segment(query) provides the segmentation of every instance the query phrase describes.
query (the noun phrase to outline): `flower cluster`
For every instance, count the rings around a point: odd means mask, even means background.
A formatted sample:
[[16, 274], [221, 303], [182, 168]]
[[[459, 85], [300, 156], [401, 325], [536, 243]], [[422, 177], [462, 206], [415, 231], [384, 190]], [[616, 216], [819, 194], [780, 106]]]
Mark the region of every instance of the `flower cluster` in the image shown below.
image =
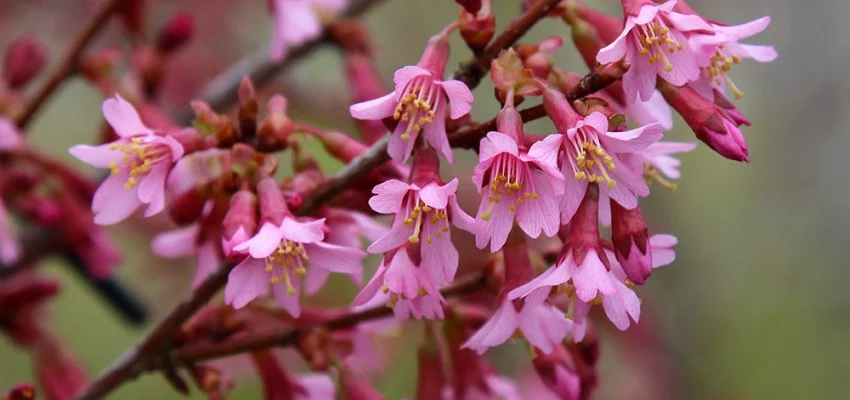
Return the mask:
[[[197, 349], [179, 354], [192, 380], [209, 398], [222, 399], [244, 369], [238, 363], [200, 363], [195, 359], [247, 349], [244, 359], [261, 379], [266, 398], [325, 399], [341, 394], [350, 399], [382, 399], [367, 375], [386, 365], [369, 340], [402, 330], [399, 320], [424, 320], [424, 339], [418, 349], [418, 399], [590, 398], [596, 385], [601, 323], [624, 331], [640, 322], [640, 290], [656, 269], [674, 262], [677, 237], [651, 230], [640, 206], [656, 187], [675, 190], [681, 164], [677, 155], [695, 150], [697, 143], [663, 141], [676, 111], [706, 146], [728, 159], [750, 162], [747, 145], [739, 126], [751, 124], [726, 96], [742, 97], [742, 90], [730, 79], [731, 67], [748, 58], [764, 63], [777, 58], [773, 48], [739, 43], [767, 28], [769, 17], [734, 27], [704, 18], [682, 1], [622, 0], [623, 20], [600, 13], [577, 1], [523, 0], [526, 11], [496, 39], [492, 1], [458, 0], [459, 16], [426, 42], [420, 62], [397, 69], [388, 95], [375, 66], [369, 40], [361, 22], [338, 18], [359, 11], [345, 0], [270, 0], [274, 22], [269, 62], [280, 63], [294, 47], [332, 41], [342, 51], [353, 104], [348, 107], [359, 137], [292, 119], [285, 96], [275, 94], [262, 104], [250, 77], [243, 78], [234, 92], [236, 116], [214, 111], [217, 102], [192, 101], [193, 123], [174, 123], [154, 101], [161, 84], [164, 60], [192, 37], [193, 19], [182, 13], [167, 22], [154, 42], [144, 43], [137, 3], [121, 8], [125, 26], [138, 40], [127, 85], [113, 75], [118, 49], [102, 50], [79, 58], [76, 69], [102, 92], [104, 128], [96, 145], [78, 144], [68, 150], [77, 160], [106, 172], [98, 187], [54, 160], [31, 149], [21, 129], [26, 123], [0, 118], [0, 264], [23, 270], [31, 261], [10, 220], [13, 215], [59, 232], [87, 276], [105, 285], [119, 256], [101, 227], [128, 221], [141, 209], [155, 233], [150, 246], [162, 258], [195, 257], [196, 265], [188, 308], [207, 302], [222, 287], [224, 300], [201, 308], [185, 323], [163, 328], [172, 349]], [[0, 283], [0, 327], [33, 356], [42, 389], [52, 398], [68, 398], [85, 384], [86, 376], [56, 339], [31, 318], [41, 301], [59, 289], [25, 271]], [[30, 39], [17, 41], [9, 51], [0, 92], [0, 111], [18, 106], [14, 97], [43, 67], [44, 51]], [[591, 73], [583, 75], [560, 69], [552, 57], [565, 44], [561, 35], [512, 46], [536, 21], [547, 16], [562, 18]], [[526, 391], [510, 377], [498, 375], [482, 355], [489, 349], [518, 339], [528, 347], [527, 370], [536, 372], [539, 389]], [[499, 107], [491, 110], [489, 123], [472, 120], [473, 90], [489, 70]], [[475, 57], [447, 79], [451, 36], [458, 32]], [[321, 307], [308, 296], [355, 285], [360, 292], [340, 308]], [[141, 367], [165, 365], [167, 382], [185, 394], [188, 386], [156, 349]], [[555, 128], [548, 134], [527, 133], [524, 123], [545, 116]], [[341, 161], [346, 168], [331, 176], [320, 166], [325, 158]], [[478, 161], [472, 166], [454, 153], [459, 146], [475, 151]], [[298, 358], [311, 373], [298, 375], [287, 360]], [[9, 396], [32, 396], [32, 386], [14, 387]], [[364, 284], [371, 253], [377, 267]], [[340, 283], [329, 280], [333, 272], [348, 277]], [[516, 108], [525, 101], [539, 104], [522, 111]]]

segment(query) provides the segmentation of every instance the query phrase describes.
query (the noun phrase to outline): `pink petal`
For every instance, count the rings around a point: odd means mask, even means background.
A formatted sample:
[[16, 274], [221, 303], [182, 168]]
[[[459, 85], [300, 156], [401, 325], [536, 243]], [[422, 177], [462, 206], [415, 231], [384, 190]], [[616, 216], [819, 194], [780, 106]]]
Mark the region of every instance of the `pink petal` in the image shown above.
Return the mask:
[[395, 72], [394, 77], [394, 82], [396, 89], [396, 93], [400, 95], [402, 91], [412, 79], [424, 75], [431, 76], [431, 73], [427, 70], [417, 66], [405, 66]]
[[611, 201], [610, 197], [605, 190], [600, 191], [599, 206], [599, 220], [601, 224], [607, 227], [611, 227]]
[[296, 276], [292, 278], [292, 284], [295, 290], [294, 294], [288, 294], [286, 286], [283, 284], [276, 284], [272, 286], [273, 294], [279, 305], [291, 315], [296, 318], [300, 316], [301, 308], [300, 309], [301, 278]]
[[420, 286], [416, 271], [417, 267], [413, 263], [408, 255], [406, 250], [401, 249], [394, 255], [386, 272], [384, 278], [384, 284], [391, 292], [402, 294], [409, 299], [415, 298], [419, 292]]
[[[177, 140], [170, 136], [165, 136], [161, 138], [161, 142], [168, 146], [171, 151], [171, 158], [169, 163], [172, 163], [182, 158], [185, 152], [183, 147]], [[207, 150], [209, 153], [216, 154], [217, 152]]]
[[715, 29], [700, 16], [691, 14], [682, 14], [674, 12], [670, 12], [665, 15], [672, 22], [674, 27], [680, 31], [684, 31], [685, 32], [697, 30], [711, 31]]
[[627, 36], [634, 27], [635, 25], [633, 18], [629, 17], [626, 21], [624, 28], [620, 35], [611, 43], [600, 50], [596, 58], [597, 61], [602, 64], [606, 64], [621, 60], [627, 53], [627, 49], [629, 45]]
[[[407, 129], [408, 122], [399, 122], [395, 130], [389, 140], [387, 152], [394, 162], [403, 163], [409, 158], [418, 137], [419, 132], [412, 132], [408, 140], [404, 140], [400, 137]], [[427, 127], [433, 124], [433, 123], [425, 125]]]
[[474, 100], [473, 94], [465, 83], [455, 80], [446, 80], [448, 81], [435, 82], [442, 87], [448, 98], [450, 110], [449, 115], [451, 119], [455, 120], [469, 113], [472, 107], [471, 104]]
[[456, 178], [446, 184], [441, 186], [436, 183], [431, 183], [427, 185], [419, 191], [420, 200], [422, 200], [424, 204], [436, 209], [445, 209], [448, 205], [449, 197], [453, 196], [456, 192], [458, 184], [458, 179]]
[[636, 294], [626, 286], [620, 282], [616, 282], [616, 294], [603, 296], [602, 303], [606, 314], [611, 322], [620, 330], [625, 330], [631, 325], [630, 316], [637, 322], [640, 315], [640, 302]]
[[371, 279], [355, 298], [353, 302], [354, 306], [363, 306], [370, 302], [378, 293], [384, 282], [384, 278], [387, 268], [385, 263], [386, 258], [380, 265]]
[[313, 295], [319, 292], [329, 277], [331, 272], [323, 268], [308, 268], [304, 284], [304, 290], [307, 295]]
[[568, 281], [570, 278], [568, 263], [572, 263], [572, 255], [569, 255], [567, 259], [563, 262], [554, 267], [548, 269], [538, 277], [527, 283], [512, 290], [508, 295], [508, 300], [513, 300], [527, 296], [539, 289], [544, 288], [549, 288], [560, 285]]
[[326, 374], [306, 374], [308, 375], [303, 375], [298, 378], [298, 384], [306, 393], [306, 397], [297, 396], [294, 400], [325, 400], [335, 398], [335, 386], [333, 380]]
[[315, 242], [305, 246], [311, 267], [319, 267], [334, 272], [358, 275], [362, 273], [362, 261], [366, 258], [367, 254], [361, 250], [353, 248], [340, 246], [321, 242]]
[[576, 290], [576, 296], [584, 302], [591, 302], [600, 292], [604, 295], [609, 295], [615, 293], [616, 289], [613, 285], [613, 280], [606, 268], [599, 258], [595, 250], [589, 250], [586, 255], [580, 266], [572, 272], [572, 277]]
[[298, 45], [304, 42], [320, 35], [322, 26], [317, 16], [312, 7], [308, 2], [298, 1], [281, 1], [276, 3], [274, 8], [275, 24], [275, 33], [286, 46], [291, 46]]
[[528, 157], [550, 166], [556, 167], [561, 145], [564, 139], [562, 135], [556, 134], [548, 135], [548, 136], [541, 141], [534, 143], [529, 150]]
[[220, 247], [214, 242], [205, 242], [197, 248], [196, 255], [196, 269], [191, 286], [193, 290], [202, 284], [218, 267], [222, 261], [220, 255]]
[[485, 138], [480, 141], [479, 163], [489, 160], [502, 153], [507, 153], [516, 156], [520, 155], [517, 144], [514, 139], [500, 132], [490, 131]]
[[434, 106], [435, 108], [435, 114], [432, 122], [425, 125], [423, 131], [426, 139], [431, 146], [435, 149], [450, 163], [454, 163], [454, 157], [451, 146], [448, 140], [445, 125], [446, 104], [438, 99]]
[[655, 90], [649, 100], [626, 104], [625, 113], [640, 125], [646, 125], [657, 122], [661, 125], [664, 130], [670, 130], [673, 126], [672, 112], [669, 105], [668, 105], [659, 91]]
[[139, 115], [133, 106], [116, 93], [114, 98], [110, 98], [104, 101], [102, 108], [103, 115], [114, 130], [118, 136], [125, 137], [142, 134], [151, 134], [154, 132], [143, 124]]
[[673, 8], [677, 0], [670, 0], [662, 4], [656, 6], [647, 4], [640, 8], [638, 15], [634, 17], [634, 23], [637, 25], [643, 25], [648, 23], [653, 20], [657, 16], [659, 12], [670, 12]]
[[740, 25], [722, 26], [713, 26], [712, 28], [716, 30], [733, 41], [736, 41], [753, 36], [765, 30], [772, 20], [769, 16], [766, 16]]
[[378, 222], [370, 216], [360, 212], [355, 211], [351, 211], [350, 214], [353, 219], [365, 238], [370, 241], [374, 241], [383, 235], [388, 231], [388, 226]]
[[262, 225], [257, 233], [249, 240], [235, 247], [234, 250], [239, 251], [247, 250], [252, 257], [258, 259], [263, 259], [267, 257], [278, 248], [282, 239], [282, 233], [279, 227], [269, 222], [267, 222]]
[[421, 246], [422, 258], [420, 266], [428, 275], [431, 282], [436, 285], [440, 285], [451, 282], [453, 280], [458, 267], [459, 257], [458, 252], [452, 243], [450, 235], [447, 232], [440, 237], [432, 237], [432, 243], [422, 242]]
[[584, 124], [594, 129], [599, 134], [604, 134], [608, 132], [609, 124], [608, 119], [602, 112], [595, 111], [584, 118]]
[[21, 146], [24, 142], [23, 137], [15, 124], [7, 118], [0, 117], [0, 150], [4, 150], [6, 151], [15, 149]]
[[[695, 56], [689, 46], [684, 46], [682, 50], [676, 51], [672, 53], [668, 52], [665, 53], [670, 63], [673, 67], [672, 71], [666, 71], [664, 62], [657, 62], [654, 67], [660, 77], [674, 86], [681, 86], [690, 81], [695, 80], [700, 77], [700, 69]], [[671, 30], [670, 33], [677, 42], [682, 43], [687, 43], [687, 40], [683, 34], [676, 30]], [[642, 94], [641, 99], [646, 100], [650, 99], [652, 93], [650, 89], [650, 93]]]
[[[557, 217], [559, 210], [558, 200], [555, 189], [544, 174], [537, 172], [532, 172], [530, 178], [533, 180], [538, 198], [536, 199], [532, 198], [526, 199], [522, 205], [517, 205], [516, 212], [516, 219], [522, 230], [532, 238], [537, 238], [542, 230], [545, 235], [550, 237], [556, 234], [560, 225], [560, 221]], [[559, 188], [563, 191], [563, 176]]]
[[627, 102], [648, 101], [652, 96], [655, 90], [657, 76], [655, 67], [649, 63], [647, 57], [641, 56], [635, 51], [630, 51], [627, 56], [627, 61], [632, 65], [622, 78], [623, 86]]
[[225, 290], [225, 303], [231, 305], [237, 309], [242, 308], [254, 299], [268, 295], [269, 281], [268, 275], [265, 271], [264, 262], [260, 260], [248, 258], [237, 266], [230, 272]]
[[494, 253], [502, 248], [512, 228], [514, 219], [513, 212], [509, 211], [509, 206], [514, 202], [508, 197], [504, 197], [500, 203], [495, 203], [492, 209], [491, 216], [489, 221], [484, 221], [482, 217], [489, 207], [487, 200], [483, 198], [475, 220], [476, 228], [475, 234], [476, 238], [476, 245], [479, 249], [483, 249], [490, 241], [490, 250]]
[[384, 253], [401, 246], [409, 240], [409, 237], [414, 233], [414, 228], [411, 224], [410, 226], [403, 223], [404, 217], [403, 215], [399, 215], [394, 220], [392, 227], [385, 234], [370, 245], [367, 249], [368, 253], [377, 254]]
[[451, 196], [449, 200], [450, 212], [449, 216], [452, 223], [459, 229], [472, 233], [476, 231], [477, 227], [475, 219], [468, 215], [459, 205], [455, 196]]
[[188, 256], [194, 253], [198, 234], [200, 227], [196, 224], [186, 227], [158, 234], [152, 239], [152, 250], [159, 256], [167, 258], [179, 258]]
[[604, 145], [606, 151], [616, 153], [624, 153], [639, 152], [644, 150], [650, 145], [660, 140], [663, 136], [663, 131], [659, 123], [655, 123], [631, 130], [620, 132], [603, 132], [600, 138]]
[[731, 55], [737, 55], [742, 58], [751, 58], [758, 62], [764, 63], [774, 61], [778, 56], [778, 54], [773, 46], [739, 44], [731, 43], [726, 46]]
[[484, 353], [489, 347], [493, 347], [503, 343], [512, 335], [518, 326], [517, 313], [511, 301], [505, 299], [497, 310], [489, 320], [461, 346], [475, 351], [480, 355]]
[[108, 147], [113, 143], [96, 146], [82, 145], [77, 145], [73, 146], [69, 149], [69, 153], [78, 159], [92, 166], [100, 168], [109, 168], [111, 162], [119, 163], [124, 156], [124, 154], [117, 150], [112, 150]]
[[393, 179], [382, 183], [373, 188], [374, 195], [369, 201], [370, 207], [376, 212], [384, 214], [394, 214], [401, 211], [403, 201], [405, 196], [411, 188], [411, 186], [398, 180]]
[[281, 234], [283, 238], [299, 243], [311, 243], [318, 242], [324, 239], [324, 233], [323, 228], [325, 224], [325, 219], [323, 218], [308, 222], [300, 222], [288, 217], [284, 217], [283, 222], [280, 228]]
[[392, 116], [394, 113], [398, 104], [397, 94], [393, 92], [381, 97], [367, 101], [351, 105], [349, 110], [352, 117], [362, 120], [380, 120]]
[[564, 224], [569, 223], [582, 201], [586, 192], [589, 183], [585, 180], [577, 180], [572, 175], [572, 171], [565, 162], [564, 174], [566, 175], [565, 187], [565, 191], [561, 200], [560, 208], [561, 216], [561, 223]]
[[141, 204], [137, 195], [137, 186], [130, 189], [125, 189], [125, 184], [130, 176], [127, 172], [109, 176], [95, 192], [92, 203], [92, 211], [95, 212], [94, 223], [101, 225], [110, 225], [122, 221], [131, 215]]
[[149, 217], [163, 210], [165, 205], [165, 188], [166, 176], [169, 170], [169, 165], [157, 165], [145, 176], [141, 178], [138, 188], [138, 195], [139, 199], [142, 203], [149, 204], [149, 206], [145, 213], [145, 217]]
[[528, 342], [539, 349], [545, 354], [549, 354], [554, 350], [554, 346], [560, 343], [572, 329], [572, 321], [568, 320], [562, 312], [558, 311], [555, 307], [545, 304], [533, 305], [526, 303], [518, 316], [518, 322], [519, 328]]

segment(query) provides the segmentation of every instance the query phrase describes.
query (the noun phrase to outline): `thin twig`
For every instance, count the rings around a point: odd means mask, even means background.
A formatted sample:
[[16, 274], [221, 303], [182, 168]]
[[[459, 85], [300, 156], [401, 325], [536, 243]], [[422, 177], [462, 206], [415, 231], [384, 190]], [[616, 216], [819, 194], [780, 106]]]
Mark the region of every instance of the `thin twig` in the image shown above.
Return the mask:
[[[264, 49], [239, 61], [213, 79], [202, 91], [200, 98], [211, 106], [214, 110], [223, 111], [237, 100], [240, 81], [246, 76], [249, 76], [257, 87], [263, 86], [293, 64], [311, 53], [322, 44], [330, 42], [330, 33], [326, 30], [324, 34], [319, 37], [289, 49], [285, 60], [276, 63], [269, 60], [268, 51]], [[383, 0], [352, 0], [347, 8], [339, 16], [346, 18], [357, 16]], [[194, 112], [190, 107], [177, 112], [174, 116], [177, 122], [183, 125], [189, 125], [194, 117]]]
[[25, 104], [22, 110], [15, 118], [15, 124], [23, 130], [41, 108], [44, 103], [66, 79], [73, 73], [77, 66], [77, 62], [82, 52], [91, 40], [105, 25], [111, 15], [118, 10], [123, 0], [105, 0], [94, 13], [82, 32], [75, 38], [67, 52], [60, 62], [50, 74], [48, 79], [44, 84]]
[[[249, 334], [236, 339], [218, 343], [206, 343], [187, 346], [174, 350], [150, 366], [149, 371], [165, 367], [178, 367], [257, 350], [275, 347], [284, 347], [296, 344], [299, 338], [306, 334], [320, 328], [331, 330], [344, 330], [355, 326], [362, 322], [374, 320], [390, 316], [393, 310], [383, 304], [375, 307], [355, 312], [347, 313], [324, 321], [300, 328], [284, 328], [262, 332]], [[452, 285], [441, 290], [441, 294], [447, 298], [472, 293], [484, 287], [487, 279], [482, 275], [476, 275], [463, 279], [459, 279]]]

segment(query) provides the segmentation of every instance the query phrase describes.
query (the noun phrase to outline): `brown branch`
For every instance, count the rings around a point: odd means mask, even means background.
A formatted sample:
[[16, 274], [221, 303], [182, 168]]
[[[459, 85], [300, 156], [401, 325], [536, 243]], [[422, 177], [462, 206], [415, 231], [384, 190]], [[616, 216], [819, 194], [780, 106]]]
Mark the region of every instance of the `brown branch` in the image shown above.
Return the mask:
[[[300, 328], [284, 328], [250, 334], [225, 342], [188, 345], [172, 351], [149, 366], [148, 372], [166, 367], [178, 367], [257, 350], [275, 347], [284, 347], [296, 344], [299, 338], [317, 329], [340, 330], [351, 328], [362, 322], [383, 318], [392, 315], [392, 309], [384, 304], [356, 312], [347, 313], [324, 321]], [[487, 279], [481, 274], [458, 280], [452, 285], [441, 290], [441, 294], [447, 298], [472, 293], [484, 287]]]
[[111, 15], [118, 10], [123, 0], [105, 0], [95, 12], [82, 32], [76, 37], [65, 55], [49, 76], [48, 80], [44, 84], [25, 104], [21, 112], [15, 118], [15, 123], [23, 130], [41, 108], [44, 103], [55, 91], [74, 71], [78, 60], [82, 52], [91, 40], [105, 25]]
[[530, 30], [536, 23], [547, 15], [561, 0], [540, 0], [533, 7], [520, 16], [514, 19], [496, 39], [492, 41], [488, 47], [478, 56], [462, 64], [461, 69], [454, 74], [454, 79], [460, 80], [464, 82], [471, 88], [477, 87], [482, 77], [489, 71], [492, 61], [499, 56], [502, 51], [512, 46]]
[[[241, 81], [244, 77], [249, 76], [257, 87], [264, 85], [290, 66], [311, 53], [322, 44], [331, 42], [330, 31], [326, 30], [321, 36], [298, 46], [289, 49], [286, 59], [278, 63], [269, 60], [268, 51], [264, 49], [239, 61], [213, 79], [201, 92], [201, 99], [210, 105], [214, 110], [223, 111], [235, 102], [238, 97], [238, 88]], [[347, 8], [339, 15], [344, 18], [357, 16], [384, 0], [352, 0]], [[175, 120], [182, 125], [189, 125], [194, 117], [194, 112], [190, 107], [175, 113]]]

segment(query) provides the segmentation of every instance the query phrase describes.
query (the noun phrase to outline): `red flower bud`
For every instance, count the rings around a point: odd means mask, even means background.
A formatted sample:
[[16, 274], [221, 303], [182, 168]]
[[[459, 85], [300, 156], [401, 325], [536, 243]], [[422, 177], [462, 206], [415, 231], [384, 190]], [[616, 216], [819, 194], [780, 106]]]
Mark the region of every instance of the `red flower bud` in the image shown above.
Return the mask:
[[10, 44], [6, 52], [4, 62], [3, 78], [9, 88], [15, 90], [22, 88], [41, 72], [46, 63], [46, 51], [43, 45], [35, 38], [31, 36], [23, 36], [18, 38]]
[[7, 391], [3, 399], [6, 400], [34, 400], [37, 394], [35, 386], [31, 384], [27, 383], [22, 383], [16, 385]]
[[611, 201], [612, 225], [612, 233], [611, 237], [616, 257], [630, 280], [637, 285], [643, 285], [652, 272], [652, 254], [650, 248], [648, 231], [639, 207], [630, 210], [626, 209], [615, 201]]
[[[233, 195], [230, 202], [230, 207], [227, 212], [222, 223], [222, 247], [227, 258], [238, 258], [240, 254], [233, 254], [233, 247], [246, 241], [256, 232], [257, 226], [257, 199], [255, 194], [251, 190], [243, 189]], [[231, 257], [232, 253], [235, 257]]]
[[193, 36], [195, 28], [194, 18], [189, 12], [182, 12], [173, 16], [161, 29], [158, 34], [156, 48], [163, 54], [168, 54], [173, 52], [188, 42]]

